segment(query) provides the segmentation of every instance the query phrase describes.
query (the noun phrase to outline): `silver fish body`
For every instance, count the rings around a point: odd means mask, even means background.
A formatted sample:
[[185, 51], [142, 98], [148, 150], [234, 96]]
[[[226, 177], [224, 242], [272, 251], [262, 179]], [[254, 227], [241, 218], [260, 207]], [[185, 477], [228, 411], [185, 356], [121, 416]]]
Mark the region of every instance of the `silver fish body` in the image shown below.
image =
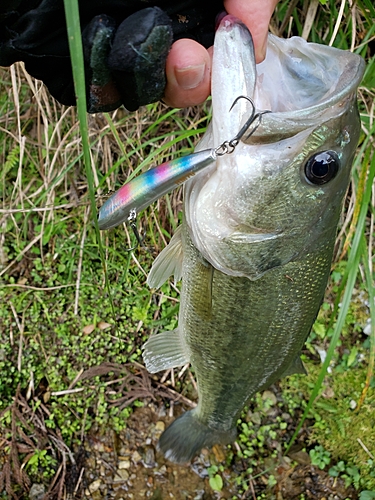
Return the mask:
[[263, 116], [261, 125], [248, 141], [239, 143], [234, 154], [224, 156], [185, 184], [185, 219], [168, 246], [156, 259], [148, 280], [151, 286], [158, 287], [172, 274], [183, 279], [178, 330], [152, 336], [144, 346], [144, 359], [150, 373], [191, 362], [197, 378], [199, 401], [197, 407], [178, 418], [161, 436], [160, 447], [168, 459], [178, 462], [188, 462], [202, 447], [235, 440], [237, 419], [244, 405], [256, 392], [264, 389], [284, 375], [304, 370], [299, 354], [319, 310], [329, 274], [336, 232], [343, 199], [349, 182], [351, 166], [359, 136], [360, 125], [356, 102], [356, 89], [363, 73], [363, 59], [350, 53], [306, 42], [298, 37], [283, 41], [270, 35], [266, 61], [256, 68], [250, 33], [238, 20], [228, 15], [221, 23], [215, 38], [212, 82], [213, 120], [198, 149], [206, 148], [236, 134], [248, 113], [246, 101], [228, 115], [228, 109], [238, 94], [252, 97], [258, 110], [268, 109], [272, 112]]

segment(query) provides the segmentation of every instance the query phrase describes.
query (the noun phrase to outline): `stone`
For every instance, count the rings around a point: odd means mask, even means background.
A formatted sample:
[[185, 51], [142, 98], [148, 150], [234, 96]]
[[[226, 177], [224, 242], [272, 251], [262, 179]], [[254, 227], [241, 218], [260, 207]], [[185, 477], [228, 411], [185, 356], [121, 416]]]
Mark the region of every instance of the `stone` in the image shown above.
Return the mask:
[[277, 403], [277, 399], [275, 395], [272, 391], [267, 390], [263, 392], [262, 397], [263, 400], [270, 400], [272, 405], [274, 405]]
[[147, 446], [149, 447], [146, 447], [144, 455], [144, 465], [147, 467], [154, 467], [155, 463], [155, 451], [153, 447], [151, 446]]
[[114, 478], [114, 483], [116, 483], [126, 481], [129, 479], [129, 474], [127, 470], [125, 469], [118, 469]]
[[29, 493], [29, 499], [32, 500], [41, 500], [44, 498], [45, 494], [45, 488], [43, 484], [39, 484], [35, 483], [31, 486]]
[[101, 483], [101, 479], [100, 479], [93, 481], [88, 487], [88, 489], [91, 494], [95, 492], [100, 489]]
[[124, 460], [119, 461], [118, 465], [118, 469], [129, 469], [131, 465], [131, 461], [126, 459]]
[[167, 469], [166, 465], [162, 465], [158, 470], [154, 470], [154, 474], [157, 475], [163, 475], [167, 474]]
[[157, 423], [156, 421], [155, 427], [155, 431], [162, 432], [164, 432], [165, 428], [165, 423], [162, 421], [158, 421]]
[[136, 452], [133, 452], [132, 456], [132, 460], [137, 463], [138, 461], [139, 463], [142, 459], [142, 458], [138, 451], [134, 451]]
[[261, 423], [261, 416], [260, 412], [252, 412], [254, 413], [250, 413], [249, 417], [251, 421], [252, 422], [256, 425], [260, 425]]

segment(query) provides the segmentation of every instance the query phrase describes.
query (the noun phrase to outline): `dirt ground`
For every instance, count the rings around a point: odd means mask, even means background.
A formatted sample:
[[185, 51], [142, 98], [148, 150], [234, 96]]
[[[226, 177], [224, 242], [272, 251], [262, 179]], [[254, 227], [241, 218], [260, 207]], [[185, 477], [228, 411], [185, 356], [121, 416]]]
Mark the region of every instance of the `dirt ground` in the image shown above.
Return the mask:
[[[157, 441], [164, 429], [173, 419], [167, 417], [165, 408], [152, 403], [141, 408], [137, 408], [129, 419], [127, 429], [118, 435], [110, 431], [102, 435], [88, 434], [85, 444], [77, 453], [76, 467], [71, 468], [66, 480], [67, 498], [113, 499], [118, 500], [137, 499], [164, 500], [168, 499], [185, 500], [203, 500], [230, 499], [234, 497], [241, 499], [255, 499], [260, 498], [281, 500], [318, 499], [334, 500], [357, 499], [357, 494], [352, 488], [346, 490], [342, 481], [331, 477], [325, 472], [311, 465], [307, 453], [297, 451], [293, 456], [294, 462], [287, 459], [281, 460], [273, 472], [277, 479], [277, 485], [270, 490], [264, 477], [254, 479], [245, 493], [239, 493], [235, 482], [236, 476], [243, 473], [241, 460], [236, 459], [228, 466], [225, 462], [227, 450], [223, 447], [216, 447], [212, 450], [204, 450], [191, 464], [182, 466], [169, 463], [157, 449]], [[208, 469], [211, 464], [224, 464], [223, 476], [229, 486], [224, 486], [220, 492], [213, 491], [209, 484], [209, 474]], [[290, 463], [297, 463], [293, 468]], [[31, 500], [39, 500], [36, 496]]]

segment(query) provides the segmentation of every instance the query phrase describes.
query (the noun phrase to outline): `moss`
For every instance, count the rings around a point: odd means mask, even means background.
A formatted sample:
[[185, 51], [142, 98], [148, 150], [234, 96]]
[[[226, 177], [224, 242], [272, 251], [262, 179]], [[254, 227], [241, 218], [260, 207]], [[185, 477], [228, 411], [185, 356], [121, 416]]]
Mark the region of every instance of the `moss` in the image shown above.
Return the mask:
[[[358, 486], [370, 489], [375, 489], [375, 462], [372, 458], [375, 454], [375, 389], [370, 387], [365, 400], [361, 407], [354, 407], [358, 402], [365, 384], [367, 372], [367, 364], [361, 362], [348, 369], [344, 369], [340, 363], [325, 380], [322, 394], [315, 402], [309, 417], [313, 418], [315, 422], [310, 428], [309, 443], [318, 443], [331, 454], [332, 463], [342, 461], [349, 465], [358, 468], [360, 472], [360, 480]], [[312, 387], [321, 367], [307, 363], [309, 375], [305, 377], [296, 375], [282, 382], [283, 394], [287, 400], [293, 401], [299, 400], [303, 408], [310, 395]]]

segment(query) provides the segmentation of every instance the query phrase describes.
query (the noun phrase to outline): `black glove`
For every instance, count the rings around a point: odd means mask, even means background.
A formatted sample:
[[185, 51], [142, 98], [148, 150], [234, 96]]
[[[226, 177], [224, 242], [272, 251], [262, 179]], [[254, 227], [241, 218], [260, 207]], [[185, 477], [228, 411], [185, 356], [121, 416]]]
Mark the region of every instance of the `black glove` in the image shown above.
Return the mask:
[[[163, 97], [166, 82], [165, 75], [165, 62], [172, 42], [180, 38], [192, 38], [208, 48], [213, 42], [216, 15], [223, 9], [221, 1], [207, 2], [196, 0], [154, 0], [151, 7], [143, 8], [150, 2], [143, 0], [79, 0], [81, 27], [84, 51], [88, 112], [109, 111], [123, 104], [132, 112], [142, 105], [157, 101]], [[23, 61], [28, 72], [45, 83], [52, 95], [63, 104], [72, 105], [76, 103], [67, 36], [63, 0], [0, 0], [0, 66], [8, 66], [17, 61]]]

